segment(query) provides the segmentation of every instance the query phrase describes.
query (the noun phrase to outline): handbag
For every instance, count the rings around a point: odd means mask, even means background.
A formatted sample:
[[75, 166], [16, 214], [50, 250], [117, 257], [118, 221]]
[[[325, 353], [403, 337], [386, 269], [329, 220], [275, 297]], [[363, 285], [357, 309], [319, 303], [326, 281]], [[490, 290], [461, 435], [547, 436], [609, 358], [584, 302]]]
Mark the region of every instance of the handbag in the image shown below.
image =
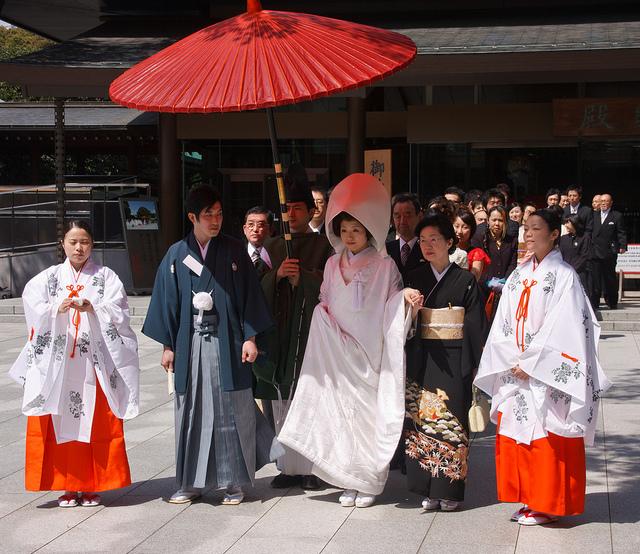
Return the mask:
[[472, 433], [479, 433], [485, 431], [490, 419], [490, 406], [488, 398], [476, 387], [472, 385], [472, 392], [473, 398], [471, 407], [469, 411], [469, 428]]

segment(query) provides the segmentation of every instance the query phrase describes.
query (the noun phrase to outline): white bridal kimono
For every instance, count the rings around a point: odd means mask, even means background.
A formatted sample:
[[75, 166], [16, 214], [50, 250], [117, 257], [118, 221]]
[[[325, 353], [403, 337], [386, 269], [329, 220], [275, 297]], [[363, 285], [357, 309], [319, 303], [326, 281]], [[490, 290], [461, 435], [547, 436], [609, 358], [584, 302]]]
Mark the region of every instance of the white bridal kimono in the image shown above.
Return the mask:
[[[390, 462], [401, 436], [405, 410], [405, 385], [404, 342], [411, 319], [405, 312], [401, 276], [394, 261], [376, 248], [383, 247], [389, 216], [389, 199], [380, 182], [371, 177], [355, 174], [336, 186], [329, 202], [326, 228], [331, 242], [338, 253], [330, 258], [325, 267], [320, 300], [314, 311], [305, 354], [295, 394], [278, 440], [313, 462], [312, 473], [332, 485], [374, 495], [380, 494], [386, 482]], [[332, 231], [331, 220], [342, 211], [348, 211], [369, 229], [373, 236], [372, 246], [354, 256], [348, 253]]]
[[[58, 444], [70, 441], [90, 442], [96, 395], [96, 386], [100, 386], [114, 415], [121, 419], [134, 418], [139, 412], [139, 366], [136, 337], [129, 324], [129, 312], [125, 291], [117, 275], [107, 267], [98, 266], [89, 260], [78, 276], [67, 259], [63, 264], [50, 267], [30, 280], [24, 289], [23, 298], [29, 338], [10, 372], [10, 376], [24, 387], [22, 411], [27, 416], [51, 415]], [[72, 308], [66, 313], [58, 313], [59, 306], [67, 296], [90, 300], [95, 313], [78, 312]]]
[[[525, 444], [547, 436], [549, 432], [564, 437], [583, 437], [586, 444], [593, 444], [600, 395], [611, 386], [596, 357], [600, 328], [577, 274], [562, 258], [559, 250], [553, 250], [538, 265], [533, 257], [517, 268], [506, 282], [474, 384], [492, 397], [491, 418], [496, 423], [501, 412], [500, 434]], [[516, 364], [531, 377], [527, 380], [517, 379], [510, 371]]]

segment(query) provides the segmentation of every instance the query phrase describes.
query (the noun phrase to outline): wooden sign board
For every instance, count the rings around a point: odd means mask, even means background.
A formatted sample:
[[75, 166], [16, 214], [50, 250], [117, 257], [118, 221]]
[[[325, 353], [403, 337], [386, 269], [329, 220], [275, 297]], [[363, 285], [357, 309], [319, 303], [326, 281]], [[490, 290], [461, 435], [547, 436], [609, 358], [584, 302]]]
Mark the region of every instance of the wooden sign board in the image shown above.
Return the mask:
[[557, 136], [580, 137], [631, 136], [640, 136], [640, 98], [593, 98], [589, 99], [553, 99], [553, 134]]
[[383, 184], [389, 193], [390, 197], [392, 193], [392, 153], [391, 149], [382, 149], [380, 150], [365, 150], [364, 157], [364, 172], [377, 177]]

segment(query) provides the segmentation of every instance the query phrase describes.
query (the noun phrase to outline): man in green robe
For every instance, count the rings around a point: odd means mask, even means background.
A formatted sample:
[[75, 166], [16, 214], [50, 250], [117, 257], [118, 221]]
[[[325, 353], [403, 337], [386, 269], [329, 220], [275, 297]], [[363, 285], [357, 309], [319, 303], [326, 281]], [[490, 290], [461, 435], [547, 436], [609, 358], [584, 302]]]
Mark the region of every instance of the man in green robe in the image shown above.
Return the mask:
[[[277, 327], [259, 337], [259, 343], [267, 353], [254, 364], [255, 384], [255, 398], [272, 401], [273, 417], [277, 434], [283, 425], [295, 388], [296, 381], [302, 364], [313, 311], [318, 302], [325, 263], [333, 252], [326, 235], [314, 233], [308, 225], [315, 210], [315, 204], [308, 184], [304, 178], [292, 178], [290, 173], [287, 180], [287, 206], [292, 239], [293, 258], [287, 257], [284, 237], [280, 236], [267, 240], [264, 246], [272, 263], [272, 269], [263, 276], [261, 283]], [[311, 463], [296, 452], [285, 447], [286, 454], [278, 459], [278, 467], [282, 473], [272, 480], [273, 488], [287, 488], [298, 485], [309, 490], [319, 488], [318, 479], [311, 474]]]

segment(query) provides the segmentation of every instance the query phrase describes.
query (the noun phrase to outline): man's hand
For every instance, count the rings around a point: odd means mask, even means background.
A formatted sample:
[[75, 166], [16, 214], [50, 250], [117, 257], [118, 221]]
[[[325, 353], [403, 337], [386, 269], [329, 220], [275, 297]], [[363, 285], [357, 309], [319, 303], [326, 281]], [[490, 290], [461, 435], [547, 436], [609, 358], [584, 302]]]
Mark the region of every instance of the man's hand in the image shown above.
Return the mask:
[[242, 350], [242, 363], [252, 363], [256, 360], [258, 353], [257, 347], [255, 342], [255, 338], [251, 338], [243, 343]]
[[516, 366], [511, 369], [511, 372], [515, 377], [524, 381], [526, 381], [529, 379], [529, 375], [525, 372], [518, 366]]
[[289, 281], [292, 286], [297, 286], [299, 282], [300, 274], [300, 268], [298, 259], [291, 258], [287, 258], [281, 264], [277, 271], [277, 280], [279, 281], [284, 278], [288, 278]]
[[174, 352], [170, 348], [165, 346], [162, 356], [161, 362], [161, 366], [168, 372], [174, 372]]

